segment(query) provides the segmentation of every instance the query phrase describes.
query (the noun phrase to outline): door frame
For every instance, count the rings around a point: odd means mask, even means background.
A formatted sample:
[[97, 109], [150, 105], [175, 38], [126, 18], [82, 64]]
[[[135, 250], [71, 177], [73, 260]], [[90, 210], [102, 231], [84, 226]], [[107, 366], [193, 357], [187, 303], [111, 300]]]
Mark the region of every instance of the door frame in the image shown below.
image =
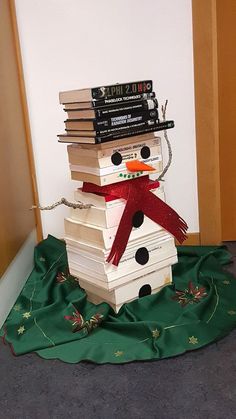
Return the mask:
[[193, 42], [194, 72], [195, 96], [196, 139], [197, 167], [198, 193], [199, 211], [200, 245], [217, 244], [222, 243], [221, 210], [220, 185], [220, 165], [219, 144], [218, 91], [218, 74], [217, 51], [217, 27], [216, 0], [192, 0]]
[[39, 208], [39, 201], [38, 190], [37, 186], [35, 165], [32, 142], [30, 126], [28, 109], [26, 92], [24, 78], [22, 59], [20, 45], [18, 28], [17, 23], [16, 11], [15, 4], [15, 0], [9, 0], [9, 6], [13, 33], [18, 74], [20, 90], [22, 110], [23, 110], [27, 152], [31, 176], [31, 182], [34, 202], [32, 202], [32, 206], [36, 206], [38, 208], [32, 209], [29, 208], [29, 212], [30, 211], [34, 210], [35, 216], [37, 239], [38, 242], [43, 239], [42, 226], [41, 216]]

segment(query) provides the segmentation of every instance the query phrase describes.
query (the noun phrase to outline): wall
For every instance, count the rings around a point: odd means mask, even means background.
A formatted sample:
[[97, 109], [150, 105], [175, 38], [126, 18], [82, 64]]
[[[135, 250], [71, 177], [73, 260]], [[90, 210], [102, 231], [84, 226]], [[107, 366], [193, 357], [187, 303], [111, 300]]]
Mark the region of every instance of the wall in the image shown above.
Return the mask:
[[[58, 91], [149, 78], [153, 79], [159, 103], [163, 103], [168, 98], [168, 117], [175, 120], [176, 128], [169, 133], [173, 149], [174, 161], [166, 177], [166, 193], [168, 203], [176, 209], [188, 223], [190, 232], [198, 231], [198, 210], [195, 141], [192, 30], [191, 0], [150, 0], [145, 2], [140, 0], [86, 0], [16, 0], [16, 5], [29, 109], [38, 183], [39, 195], [41, 205], [46, 205], [58, 200], [62, 196], [72, 199], [77, 183], [71, 180], [67, 161], [66, 146], [57, 143], [56, 135], [63, 132], [65, 115], [58, 101]], [[63, 218], [69, 210], [61, 207], [53, 211], [42, 213], [43, 230], [45, 236], [49, 233], [59, 237], [63, 237]]]

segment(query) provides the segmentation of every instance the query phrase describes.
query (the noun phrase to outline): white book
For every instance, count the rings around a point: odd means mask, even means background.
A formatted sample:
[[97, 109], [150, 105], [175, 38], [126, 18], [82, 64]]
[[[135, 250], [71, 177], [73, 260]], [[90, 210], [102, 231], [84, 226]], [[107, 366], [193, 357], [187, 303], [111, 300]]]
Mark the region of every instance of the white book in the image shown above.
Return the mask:
[[[116, 173], [127, 173], [127, 169], [125, 163], [125, 162], [118, 165], [110, 164], [109, 166], [103, 167], [91, 167], [87, 165], [79, 164], [69, 164], [71, 172], [75, 172], [86, 173], [102, 177]], [[155, 170], [151, 171], [154, 172], [159, 169], [159, 163], [162, 162], [162, 156], [160, 153], [146, 159], [140, 159], [140, 161], [144, 163], [152, 166]], [[132, 177], [132, 173], [131, 172], [130, 177]], [[129, 176], [128, 174], [127, 177]]]
[[[161, 154], [161, 146], [145, 146], [137, 148], [137, 149], [133, 147], [133, 150], [129, 150], [121, 152], [116, 151], [116, 152], [108, 156], [96, 158], [92, 157], [88, 157], [80, 154], [79, 150], [72, 145], [67, 147], [69, 162], [69, 164], [97, 168], [103, 168], [114, 165], [115, 163], [119, 163], [119, 167], [124, 166], [126, 161], [137, 160], [141, 161], [147, 164], [152, 163], [152, 157], [156, 156]], [[116, 160], [118, 157], [118, 161]]]
[[[104, 262], [105, 263], [108, 256], [110, 252], [110, 249], [106, 249], [100, 246], [93, 243], [89, 243], [82, 240], [67, 236], [63, 239], [65, 239], [66, 244], [70, 246], [77, 252], [93, 259]], [[145, 237], [145, 243], [152, 245], [157, 245], [162, 242], [172, 237], [166, 230], [163, 229], [155, 233], [152, 233]], [[144, 243], [143, 237], [137, 239], [132, 241], [128, 241], [125, 251], [121, 258], [121, 262], [124, 259], [129, 258], [129, 255], [134, 253], [138, 248], [143, 246], [143, 241]]]
[[[152, 294], [160, 290], [163, 286], [168, 285], [172, 282], [172, 272], [170, 266], [166, 266], [148, 274], [138, 278], [114, 289], [110, 291], [101, 288], [82, 280], [79, 281], [82, 288], [86, 290], [88, 298], [91, 302], [91, 296], [93, 301], [96, 296], [96, 304], [100, 303], [104, 301], [116, 306], [119, 309], [122, 304], [129, 302], [139, 297], [140, 289], [147, 284], [150, 288], [150, 293]], [[98, 300], [97, 297], [101, 297]]]
[[[143, 243], [143, 247], [138, 247], [131, 252], [123, 256], [118, 266], [115, 266], [110, 263], [106, 263], [93, 259], [75, 251], [68, 244], [67, 249], [69, 269], [75, 269], [82, 275], [90, 276], [91, 278], [95, 278], [101, 281], [110, 282], [118, 279], [129, 274], [136, 273], [136, 276], [139, 276], [139, 272], [148, 266], [152, 270], [151, 266], [170, 257], [176, 256], [177, 252], [173, 238], [170, 237], [169, 239], [159, 243]], [[141, 264], [137, 256], [139, 251], [144, 251], [148, 254], [145, 264]]]
[[[90, 204], [96, 207], [106, 209], [111, 208], [122, 203], [125, 204], [126, 200], [119, 198], [115, 199], [114, 197], [85, 192], [82, 191], [82, 188], [77, 188], [74, 193], [74, 197], [75, 201], [83, 202], [85, 204]], [[158, 183], [154, 181], [150, 186], [150, 190], [156, 194], [155, 190], [157, 189], [159, 194], [163, 194], [164, 190], [163, 186], [161, 184], [158, 188]]]
[[97, 144], [92, 146], [84, 144], [73, 144], [68, 146], [68, 150], [69, 149], [73, 148], [73, 153], [77, 153], [79, 156], [84, 157], [94, 158], [98, 159], [106, 157], [110, 157], [116, 153], [132, 153], [137, 151], [135, 150], [140, 150], [144, 147], [153, 147], [160, 146], [161, 142], [161, 138], [159, 136], [155, 136], [152, 132], [144, 135], [137, 136], [134, 142], [134, 137], [128, 137], [125, 142], [124, 140], [110, 141], [100, 144], [102, 145]]
[[106, 290], [110, 291], [118, 287], [149, 274], [157, 270], [162, 268], [171, 266], [177, 263], [177, 257], [176, 255], [165, 259], [152, 265], [151, 270], [150, 267], [146, 267], [139, 271], [122, 277], [112, 281], [107, 282], [97, 279], [97, 277], [92, 277], [88, 275], [78, 272], [76, 268], [72, 268], [71, 273], [73, 275], [79, 279], [79, 281], [82, 281], [100, 288]]
[[[103, 228], [110, 228], [114, 227], [118, 225], [122, 216], [126, 203], [126, 201], [122, 200], [115, 200], [117, 201], [121, 201], [119, 205], [116, 205], [110, 208], [97, 208], [95, 205], [90, 208], [86, 209], [75, 209], [71, 208], [70, 213], [70, 218], [85, 224], [89, 224], [99, 226]], [[165, 202], [164, 190], [159, 188], [151, 192], [157, 196]], [[84, 202], [83, 196], [80, 201]], [[86, 195], [85, 191], [83, 194]]]
[[126, 169], [120, 170], [116, 172], [110, 173], [106, 175], [100, 175], [93, 173], [77, 171], [78, 170], [71, 170], [71, 179], [83, 182], [88, 182], [96, 184], [94, 185], [102, 186], [116, 183], [125, 181], [130, 179], [131, 180], [139, 177], [146, 176], [152, 174], [156, 174], [158, 178], [161, 173], [163, 168], [162, 160], [156, 162], [152, 165], [153, 171], [139, 171], [134, 173], [130, 172]]
[[[104, 228], [97, 226], [89, 224], [85, 224], [68, 217], [65, 220], [65, 236], [77, 239], [89, 244], [93, 244], [97, 245], [102, 248], [109, 249], [111, 248], [117, 232], [118, 226], [113, 227], [109, 228]], [[129, 238], [129, 242], [141, 238], [145, 241], [146, 236], [150, 234], [154, 234], [162, 229], [162, 227], [147, 217], [144, 217], [144, 221], [142, 225], [137, 228], [133, 227], [130, 234]]]

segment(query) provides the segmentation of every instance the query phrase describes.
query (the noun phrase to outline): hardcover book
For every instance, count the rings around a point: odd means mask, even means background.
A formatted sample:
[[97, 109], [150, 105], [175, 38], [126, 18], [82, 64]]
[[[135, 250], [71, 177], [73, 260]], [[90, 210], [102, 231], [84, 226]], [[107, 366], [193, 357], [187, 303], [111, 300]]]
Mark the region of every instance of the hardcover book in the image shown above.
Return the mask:
[[147, 93], [137, 94], [129, 96], [123, 96], [115, 97], [107, 99], [100, 99], [94, 100], [87, 102], [81, 102], [65, 103], [64, 105], [64, 109], [65, 111], [69, 110], [88, 109], [95, 109], [100, 108], [106, 106], [115, 106], [120, 105], [118, 106], [124, 105], [130, 102], [144, 100], [154, 99], [155, 97], [155, 92], [150, 92], [152, 93]]
[[158, 111], [156, 108], [150, 110], [138, 111], [123, 113], [119, 115], [115, 115], [103, 118], [89, 119], [69, 119], [65, 121], [66, 131], [75, 130], [94, 130], [98, 134], [104, 130], [111, 129], [119, 127], [124, 127], [128, 125], [136, 124], [142, 122], [154, 120], [159, 122], [158, 115]]
[[147, 133], [170, 129], [174, 127], [174, 121], [167, 121], [156, 123], [147, 121], [139, 124], [135, 124], [121, 129], [117, 129], [107, 130], [99, 133], [101, 135], [97, 135], [95, 131], [73, 131], [66, 134], [58, 135], [59, 142], [70, 143], [76, 143], [99, 144], [101, 143], [129, 137], [136, 136]]
[[77, 102], [86, 102], [91, 101], [94, 99], [104, 99], [111, 98], [119, 96], [121, 97], [126, 96], [131, 96], [135, 94], [150, 93], [152, 92], [152, 87], [153, 85], [151, 80], [146, 80], [144, 81], [138, 81], [119, 84], [119, 83], [111, 85], [82, 89], [66, 91], [59, 93], [59, 99], [62, 104], [66, 103]]
[[69, 119], [73, 120], [80, 119], [86, 119], [107, 118], [111, 117], [125, 114], [128, 112], [132, 112], [132, 113], [136, 112], [152, 110], [156, 109], [158, 106], [157, 99], [151, 99], [147, 100], [136, 101], [122, 104], [110, 106], [106, 106], [98, 108], [92, 109], [64, 109], [67, 113]]

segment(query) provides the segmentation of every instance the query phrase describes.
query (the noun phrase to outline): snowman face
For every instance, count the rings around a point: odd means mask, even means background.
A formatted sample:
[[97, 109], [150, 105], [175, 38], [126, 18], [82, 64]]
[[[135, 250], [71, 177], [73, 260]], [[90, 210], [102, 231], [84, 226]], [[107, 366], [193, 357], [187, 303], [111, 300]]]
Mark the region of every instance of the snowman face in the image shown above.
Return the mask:
[[159, 137], [151, 137], [150, 139], [143, 141], [112, 147], [110, 142], [101, 150], [94, 148], [93, 150], [88, 148], [84, 149], [76, 146], [69, 146], [68, 148], [70, 167], [72, 174], [72, 179], [90, 182], [99, 185], [107, 185], [123, 181], [132, 179], [152, 173], [161, 172], [162, 168], [162, 155]]

